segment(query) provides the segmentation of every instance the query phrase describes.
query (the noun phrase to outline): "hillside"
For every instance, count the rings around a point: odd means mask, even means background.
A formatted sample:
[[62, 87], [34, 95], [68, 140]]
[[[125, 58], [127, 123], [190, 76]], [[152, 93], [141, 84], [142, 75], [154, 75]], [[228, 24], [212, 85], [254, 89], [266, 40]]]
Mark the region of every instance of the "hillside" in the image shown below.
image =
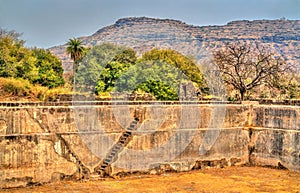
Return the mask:
[[[275, 20], [233, 21], [221, 26], [193, 26], [180, 21], [167, 19], [158, 19], [142, 17], [135, 18], [127, 18], [119, 19], [115, 24], [102, 28], [92, 35], [80, 38], [86, 46], [90, 46], [107, 42], [123, 45], [133, 48], [140, 54], [155, 47], [160, 48], [169, 48], [180, 52], [186, 55], [192, 55], [199, 59], [206, 56], [209, 56], [211, 52], [225, 42], [242, 40], [243, 41], [257, 41], [265, 44], [269, 44], [281, 53], [289, 62], [300, 66], [300, 20], [287, 20], [283, 19]], [[66, 45], [60, 45], [50, 48], [50, 51], [58, 56], [62, 59], [65, 72], [72, 70], [72, 62], [69, 57], [65, 52]]]

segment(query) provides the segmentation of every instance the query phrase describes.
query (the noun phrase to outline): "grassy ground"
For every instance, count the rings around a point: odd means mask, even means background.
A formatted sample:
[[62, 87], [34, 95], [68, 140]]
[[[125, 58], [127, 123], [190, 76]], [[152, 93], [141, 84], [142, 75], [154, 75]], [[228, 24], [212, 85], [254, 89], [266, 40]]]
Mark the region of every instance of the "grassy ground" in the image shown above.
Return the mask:
[[300, 172], [291, 172], [291, 171], [257, 167], [230, 167], [222, 169], [210, 169], [195, 171], [180, 173], [168, 173], [160, 175], [133, 175], [118, 179], [107, 179], [100, 181], [78, 182], [61, 182], [39, 186], [13, 189], [0, 190], [0, 192], [10, 192], [14, 193], [19, 192], [58, 192], [62, 193], [67, 192], [107, 192], [111, 193], [116, 192], [166, 192], [170, 193], [173, 192], [300, 192]]

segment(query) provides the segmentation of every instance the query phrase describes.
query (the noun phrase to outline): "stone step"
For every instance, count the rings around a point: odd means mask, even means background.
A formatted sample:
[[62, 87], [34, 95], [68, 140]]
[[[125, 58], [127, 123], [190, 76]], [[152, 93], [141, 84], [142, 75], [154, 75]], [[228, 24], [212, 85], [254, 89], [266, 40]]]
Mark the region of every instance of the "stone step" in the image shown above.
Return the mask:
[[110, 163], [111, 161], [111, 159], [107, 158], [104, 160], [106, 163]]
[[121, 137], [120, 137], [119, 141], [127, 141], [128, 139], [128, 137], [123, 136]]
[[133, 127], [137, 125], [138, 121], [136, 121], [134, 120], [130, 125], [130, 127]]
[[[116, 144], [115, 144], [111, 150], [112, 151], [108, 154], [107, 155], [103, 161], [100, 167], [100, 170], [105, 171], [106, 167], [113, 162], [114, 157], [116, 157], [120, 151], [120, 150], [129, 139], [129, 137], [133, 134], [131, 133], [133, 132], [127, 131], [123, 133]], [[130, 127], [126, 130], [131, 130], [135, 129], [136, 126], [138, 122], [138, 119], [135, 119], [135, 120], [131, 122]]]
[[121, 139], [120, 143], [123, 144], [126, 142], [122, 140]]
[[133, 130], [137, 125], [138, 121], [133, 121], [130, 125], [128, 129], [129, 130]]
[[113, 155], [115, 155], [119, 152], [115, 150], [111, 151], [112, 156]]
[[117, 154], [119, 150], [114, 149], [112, 150], [111, 150], [110, 154]]
[[109, 163], [103, 162], [101, 166], [102, 168], [102, 166], [106, 167], [108, 164]]
[[121, 149], [121, 145], [120, 147], [117, 143], [113, 148], [113, 150], [117, 150]]

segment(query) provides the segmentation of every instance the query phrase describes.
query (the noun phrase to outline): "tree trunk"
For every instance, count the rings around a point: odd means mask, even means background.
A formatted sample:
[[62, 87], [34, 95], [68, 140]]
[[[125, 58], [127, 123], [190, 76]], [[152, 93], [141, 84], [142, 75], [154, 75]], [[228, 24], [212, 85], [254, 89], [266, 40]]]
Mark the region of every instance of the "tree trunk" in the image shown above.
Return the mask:
[[240, 101], [243, 101], [244, 100], [244, 96], [246, 91], [245, 89], [240, 89]]
[[73, 73], [74, 77], [77, 71], [78, 63], [79, 62], [74, 60], [73, 67]]

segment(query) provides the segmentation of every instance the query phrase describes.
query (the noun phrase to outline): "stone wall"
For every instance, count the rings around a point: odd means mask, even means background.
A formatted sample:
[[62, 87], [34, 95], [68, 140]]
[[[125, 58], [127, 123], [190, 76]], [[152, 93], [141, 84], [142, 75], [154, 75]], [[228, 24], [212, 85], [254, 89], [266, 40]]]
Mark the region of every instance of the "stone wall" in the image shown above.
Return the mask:
[[250, 163], [256, 165], [266, 165], [282, 167], [287, 168], [291, 170], [300, 171], [300, 133], [299, 106], [278, 106], [263, 105], [259, 106], [255, 106], [253, 109], [253, 119], [251, 127], [250, 156]]
[[[296, 171], [300, 171], [300, 137], [299, 106], [283, 106], [250, 104], [207, 104], [187, 103], [183, 104], [159, 103], [142, 103], [118, 104], [106, 102], [101, 105], [94, 106], [88, 103], [73, 107], [70, 103], [62, 103], [58, 106], [51, 106], [27, 103], [0, 107], [0, 187], [5, 188], [52, 182], [67, 179], [74, 180], [100, 178], [105, 175], [121, 175], [132, 172], [157, 173], [168, 171], [185, 171], [210, 167], [222, 167], [245, 164], [286, 168]], [[135, 116], [139, 116], [138, 128], [114, 157], [112, 162], [105, 171], [99, 172], [100, 167], [108, 153], [124, 133]]]

